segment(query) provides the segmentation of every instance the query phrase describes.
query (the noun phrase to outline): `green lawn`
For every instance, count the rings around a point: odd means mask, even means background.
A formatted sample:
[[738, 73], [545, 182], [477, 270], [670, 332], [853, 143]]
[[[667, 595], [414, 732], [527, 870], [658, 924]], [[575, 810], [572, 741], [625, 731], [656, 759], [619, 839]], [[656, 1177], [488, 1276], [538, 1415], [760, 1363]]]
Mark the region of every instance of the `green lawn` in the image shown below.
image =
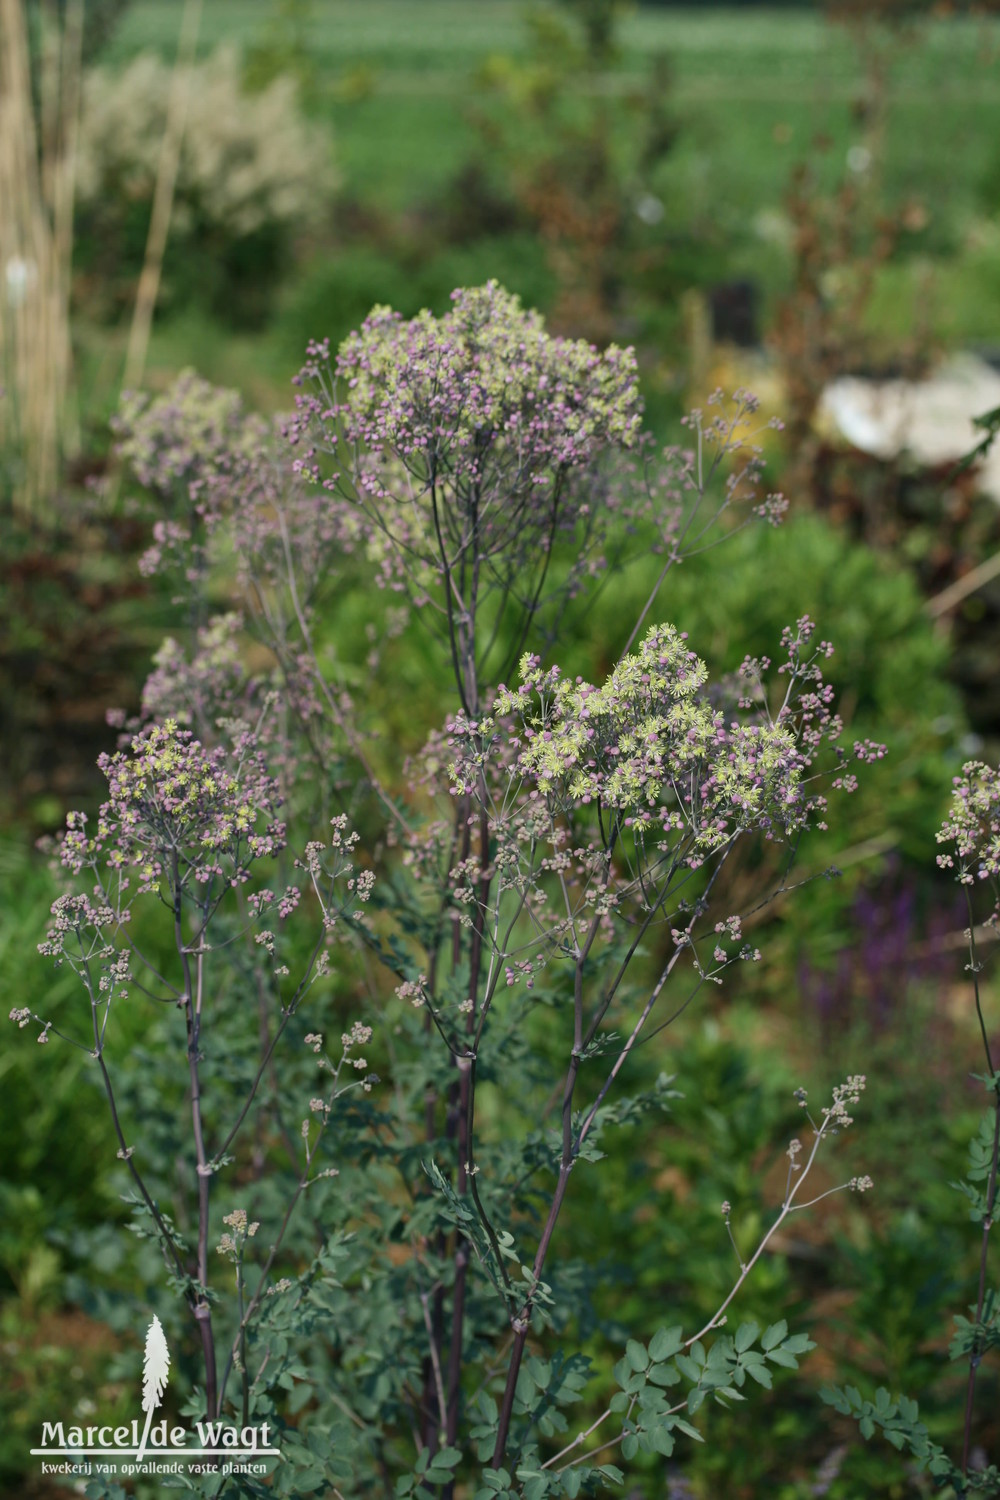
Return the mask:
[[[844, 147], [857, 136], [849, 115], [864, 78], [854, 39], [810, 12], [656, 8], [634, 12], [623, 25], [621, 66], [612, 85], [627, 86], [656, 52], [671, 58], [678, 107], [709, 190], [742, 210], [779, 201], [790, 162], [808, 151], [814, 134], [823, 131]], [[351, 188], [396, 205], [438, 185], [469, 151], [463, 111], [476, 94], [476, 67], [492, 54], [522, 52], [526, 43], [521, 0], [315, 0], [308, 50], [321, 77], [332, 80], [362, 66], [373, 71], [374, 95], [360, 104], [333, 104], [340, 158]], [[889, 125], [887, 179], [901, 191], [921, 191], [940, 214], [971, 211], [982, 176], [1000, 155], [1000, 21], [933, 21], [901, 48], [890, 69], [893, 107]], [[109, 62], [118, 64], [148, 47], [173, 55], [182, 6], [178, 0], [135, 0], [109, 52]], [[269, 0], [206, 0], [200, 38], [203, 53], [222, 43], [244, 44], [260, 35], [270, 13]], [[787, 140], [775, 144], [774, 126], [788, 126]]]
[[[866, 139], [857, 107], [864, 94], [866, 62], [856, 38], [811, 12], [688, 7], [636, 9], [623, 23], [620, 61], [595, 87], [619, 96], [639, 82], [654, 53], [669, 57], [673, 108], [681, 132], [656, 184], [670, 228], [710, 223], [726, 248], [719, 274], [754, 277], [769, 308], [788, 284], [789, 258], [781, 207], [795, 164], [811, 158], [825, 187], [843, 179], [848, 150]], [[891, 341], [910, 333], [917, 307], [928, 304], [933, 333], [941, 339], [1000, 345], [1000, 239], [981, 228], [1000, 208], [1000, 20], [935, 20], [916, 30], [888, 57], [889, 101], [881, 191], [888, 206], [916, 198], [929, 219], [882, 276], [869, 314], [875, 329]], [[420, 217], [482, 148], [468, 112], [482, 100], [481, 65], [493, 55], [523, 53], [527, 37], [522, 0], [314, 0], [308, 46], [318, 85], [314, 109], [332, 125], [344, 197], [396, 222], [402, 210]], [[277, 323], [254, 347], [190, 318], [160, 327], [154, 340], [153, 367], [195, 362], [216, 378], [252, 385], [238, 374], [252, 367], [258, 387], [266, 388], [292, 367], [306, 331], [346, 331], [372, 301], [392, 301], [405, 311], [440, 302], [454, 282], [499, 275], [540, 303], [548, 271], [544, 247], [488, 241], [458, 248], [443, 244], [396, 262], [376, 228], [366, 246], [323, 245], [282, 292]], [[133, 0], [106, 58], [115, 67], [149, 47], [173, 57], [182, 0]], [[260, 43], [274, 12], [273, 0], [205, 0], [199, 48]], [[368, 80], [356, 97], [346, 85]]]

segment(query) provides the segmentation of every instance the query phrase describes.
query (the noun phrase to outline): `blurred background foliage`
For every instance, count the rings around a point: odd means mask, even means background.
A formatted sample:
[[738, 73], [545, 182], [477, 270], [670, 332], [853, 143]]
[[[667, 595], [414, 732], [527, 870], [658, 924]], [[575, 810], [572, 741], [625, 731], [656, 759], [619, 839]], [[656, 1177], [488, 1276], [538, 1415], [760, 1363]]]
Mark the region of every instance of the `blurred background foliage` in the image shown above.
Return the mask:
[[[563, 332], [637, 346], [650, 426], [660, 441], [677, 441], [679, 416], [717, 384], [748, 384], [787, 428], [767, 438], [771, 480], [792, 502], [780, 530], [750, 529], [673, 573], [666, 608], [716, 673], [773, 648], [783, 624], [808, 611], [837, 648], [831, 667], [853, 737], [885, 739], [891, 749], [802, 868], [817, 879], [761, 918], [766, 960], [641, 1053], [640, 1070], [676, 1073], [683, 1092], [668, 1125], [630, 1127], [612, 1144], [614, 1195], [599, 1220], [573, 1204], [563, 1234], [604, 1268], [595, 1314], [625, 1332], [681, 1308], [707, 1314], [732, 1270], [718, 1205], [731, 1199], [749, 1238], [777, 1199], [793, 1087], [823, 1090], [847, 1071], [869, 1074], [856, 1162], [878, 1182], [871, 1202], [832, 1200], [760, 1266], [741, 1313], [809, 1328], [820, 1346], [794, 1382], [779, 1382], [749, 1429], [727, 1417], [678, 1469], [650, 1468], [642, 1494], [674, 1497], [918, 1496], [928, 1491], [889, 1451], [858, 1443], [816, 1396], [830, 1376], [906, 1387], [940, 1439], [955, 1431], [956, 1373], [946, 1358], [949, 1314], [969, 1301], [975, 1244], [946, 1182], [959, 1175], [978, 1102], [966, 1075], [978, 1063], [953, 893], [934, 878], [934, 833], [960, 762], [1000, 750], [1000, 582], [990, 577], [943, 612], [927, 606], [1000, 548], [995, 501], [982, 495], [976, 471], [860, 455], [816, 421], [824, 387], [841, 374], [920, 373], [958, 347], [1000, 361], [1000, 18], [971, 5], [632, 5], [614, 0], [204, 0], [194, 21], [192, 0], [4, 0], [5, 46], [15, 11], [24, 22], [30, 69], [20, 121], [33, 120], [31, 152], [0, 167], [30, 187], [47, 240], [0, 238], [0, 525], [0, 755], [0, 976], [11, 1003], [48, 1010], [56, 980], [34, 955], [54, 889], [32, 841], [99, 796], [94, 757], [114, 744], [105, 709], [135, 710], [151, 657], [178, 610], [135, 566], [149, 536], [115, 473], [109, 429], [133, 341], [143, 383], [159, 390], [188, 365], [266, 411], [283, 410], [307, 338], [341, 339], [377, 303], [443, 313], [453, 288], [496, 277]], [[115, 1355], [135, 1342], [113, 1288], [156, 1273], [121, 1247], [124, 1211], [110, 1132], [86, 1070], [10, 1040], [0, 1059], [0, 1329], [6, 1378], [0, 1413], [0, 1493], [57, 1496], [26, 1473], [28, 1440], [44, 1416], [119, 1409]], [[445, 710], [415, 634], [391, 644], [392, 695], [379, 704], [385, 739], [412, 748]], [[656, 567], [653, 559], [609, 587], [563, 653], [573, 670], [604, 671], [622, 644]], [[50, 285], [70, 357], [58, 409], [34, 412], [35, 285]], [[148, 346], [134, 336], [170, 130], [177, 148]], [[364, 679], [366, 600], [347, 594], [324, 623]], [[70, 159], [75, 203], [68, 241], [60, 205]], [[191, 64], [176, 61], [185, 23]]]

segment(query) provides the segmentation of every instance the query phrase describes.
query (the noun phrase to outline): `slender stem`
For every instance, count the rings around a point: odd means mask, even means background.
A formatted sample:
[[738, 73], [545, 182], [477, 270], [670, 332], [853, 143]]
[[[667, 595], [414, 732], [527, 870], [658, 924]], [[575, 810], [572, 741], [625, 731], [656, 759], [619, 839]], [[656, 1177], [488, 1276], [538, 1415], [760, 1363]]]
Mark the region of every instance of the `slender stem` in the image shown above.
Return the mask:
[[429, 488], [433, 521], [442, 565], [450, 650], [454, 676], [461, 704], [467, 714], [472, 712], [466, 697], [464, 677], [460, 664], [456, 635], [455, 604], [453, 598], [454, 581], [442, 531], [435, 470], [432, 464]]
[[[431, 499], [435, 530], [445, 577], [449, 632], [456, 685], [464, 711], [472, 718], [479, 712], [479, 688], [476, 657], [476, 633], [481, 559], [480, 518], [481, 493], [475, 485], [469, 497], [459, 584], [455, 579], [445, 549], [435, 471], [431, 472]], [[471, 1040], [476, 1031], [476, 1008], [482, 972], [486, 915], [492, 881], [490, 870], [491, 848], [487, 789], [484, 771], [478, 777], [478, 867], [477, 898], [469, 952], [466, 1034]], [[449, 1446], [455, 1443], [458, 1433], [470, 1243], [459, 1230], [455, 1235], [452, 1313], [446, 1387], [445, 1435]], [[456, 1146], [456, 1192], [463, 1197], [469, 1190], [474, 1122], [474, 1055], [455, 1058], [459, 1071], [457, 1094], [453, 1088], [449, 1109]], [[463, 860], [467, 858], [471, 840], [468, 810], [462, 838]], [[465, 548], [471, 560], [466, 598]], [[452, 1500], [455, 1485], [450, 1484], [444, 1489], [443, 1500]], [[459, 611], [456, 618], [451, 597], [454, 590]], [[469, 799], [461, 799], [467, 810], [470, 806]], [[456, 962], [459, 931], [456, 926]], [[478, 1205], [478, 1192], [472, 1194]]]
[[816, 1158], [826, 1127], [825, 1122], [817, 1131], [808, 1158], [795, 1184], [784, 1200], [778, 1217], [762, 1238], [755, 1252], [741, 1269], [740, 1275], [728, 1295], [707, 1323], [695, 1334], [684, 1342], [683, 1348], [688, 1348], [716, 1327], [760, 1258], [771, 1239], [784, 1221], [796, 1206], [793, 1202], [795, 1196], [807, 1178]]
[[[978, 974], [979, 970], [971, 896], [966, 888], [966, 899], [969, 923], [969, 954], [976, 1006], [988, 1069], [992, 1077], [995, 1115], [990, 1173], [986, 1199], [986, 1209], [983, 1221], [975, 1324], [981, 1324], [985, 1300], [989, 1236], [994, 1220], [997, 1193], [998, 1167], [1000, 1160], [1000, 1082], [994, 1070], [991, 1051], [982, 1009]], [[971, 1443], [976, 1380], [982, 1357], [979, 1335], [977, 1331], [970, 1354], [963, 1428], [961, 1471], [964, 1477], [968, 1472]]]
[[249, 1381], [246, 1357], [246, 1324], [244, 1310], [244, 1286], [242, 1270], [242, 1248], [237, 1259], [236, 1271], [238, 1303], [240, 1368], [242, 1396], [241, 1408], [242, 1412], [242, 1424], [245, 1429], [249, 1422]]
[[[437, 1449], [439, 1431], [444, 1427], [444, 1412], [446, 1403], [442, 1402], [440, 1424], [435, 1426], [430, 1418], [432, 1399], [435, 1394], [433, 1361], [430, 1356], [424, 1361], [423, 1404], [425, 1419], [422, 1444], [433, 1454]], [[445, 887], [439, 907], [429, 948], [430, 958], [428, 968], [428, 994], [432, 996], [436, 993], [438, 967], [440, 961], [449, 906], [448, 893]], [[434, 1290], [429, 1336], [434, 1357], [439, 1363], [444, 1334], [444, 1304], [445, 1290], [439, 1279]], [[465, 798], [459, 800], [455, 813], [445, 870], [453, 868], [456, 851], [460, 845], [467, 815]], [[425, 1098], [425, 1138], [428, 1146], [436, 1139], [438, 1092], [429, 1081]], [[432, 1026], [438, 1025], [429, 1001], [424, 1022], [425, 1035], [429, 1037]], [[444, 1236], [438, 1233], [438, 1251], [443, 1252]]]
[[344, 734], [349, 748], [358, 760], [373, 790], [389, 814], [404, 830], [408, 830], [408, 824], [396, 804], [386, 791], [368, 757], [358, 735], [352, 727], [348, 716], [344, 714], [319, 667], [318, 660], [306, 612], [299, 598], [294, 561], [287, 524], [283, 511], [278, 508], [278, 520], [286, 566], [290, 597], [303, 642], [316, 668], [315, 683], [324, 698], [336, 725]]
[[[499, 1417], [498, 1427], [491, 1467], [497, 1469], [501, 1467], [507, 1446], [517, 1383], [530, 1325], [530, 1293], [524, 1307], [512, 1323], [515, 1335]], [[533, 1286], [538, 1286], [551, 1239], [565, 1198], [573, 1163], [561, 1165], [553, 1198], [533, 1265], [532, 1276]], [[579, 1065], [578, 1059], [574, 1059], [569, 1070], [566, 1087], [567, 1097], [571, 1098]]]
[[204, 972], [204, 955], [200, 950], [196, 956], [195, 977], [191, 971], [190, 954], [183, 935], [182, 908], [182, 887], [178, 856], [175, 852], [173, 861], [174, 925], [175, 944], [181, 959], [184, 984], [184, 1002], [187, 1026], [190, 1099], [198, 1200], [197, 1281], [200, 1289], [194, 1312], [201, 1339], [205, 1371], [207, 1416], [212, 1419], [218, 1415], [218, 1399], [216, 1357], [210, 1305], [203, 1294], [208, 1282], [208, 1252], [211, 1172], [204, 1142], [199, 1064]]
[[[321, 1119], [319, 1135], [311, 1148], [307, 1138], [304, 1143], [305, 1162], [294, 1191], [288, 1204], [276, 1237], [270, 1246], [254, 1292], [240, 1320], [240, 1327], [231, 1345], [219, 1389], [219, 1406], [220, 1412], [226, 1387], [236, 1354], [244, 1346], [245, 1331], [263, 1296], [271, 1272], [296, 1207], [302, 1195], [314, 1179], [309, 1175], [316, 1156], [319, 1140], [329, 1124], [329, 1110]], [[343, 1057], [334, 1072], [330, 1109], [344, 1092], [357, 1085], [339, 1086], [340, 1073], [343, 1066]]]
[[438, 1342], [432, 1320], [429, 1294], [421, 1291], [420, 1298], [429, 1344], [429, 1355], [432, 1367], [439, 1414], [438, 1433], [440, 1442], [444, 1442], [447, 1404], [440, 1362]]
[[[827, 1126], [826, 1121], [816, 1130], [814, 1142], [809, 1155], [793, 1188], [786, 1191], [778, 1217], [764, 1235], [750, 1260], [744, 1264], [737, 1248], [737, 1256], [740, 1262], [740, 1274], [729, 1294], [704, 1327], [685, 1341], [682, 1348], [686, 1350], [720, 1324], [727, 1309], [745, 1282], [770, 1241], [790, 1213], [810, 1205], [793, 1203], [795, 1196], [807, 1178], [815, 1160]], [[598, 1427], [613, 1414], [610, 1405], [600, 1416], [561, 1450], [542, 1465], [543, 1469], [553, 1467], [569, 1454], [575, 1452]], [[622, 1433], [596, 1449], [575, 1459], [570, 1459], [557, 1473], [579, 1462], [592, 1460], [596, 1455], [620, 1442]], [[685, 1409], [686, 1401], [670, 1409], [671, 1413]], [[732, 1234], [728, 1221], [726, 1226], [732, 1240]]]
[[603, 1413], [592, 1422], [590, 1426], [578, 1433], [573, 1440], [551, 1458], [541, 1465], [542, 1469], [553, 1467], [564, 1457], [582, 1445], [590, 1435], [600, 1427], [612, 1414], [611, 1408], [607, 1407]]
[[544, 556], [535, 588], [532, 596], [525, 607], [523, 623], [515, 649], [510, 653], [509, 662], [505, 669], [505, 676], [509, 674], [522, 655], [531, 626], [538, 611], [542, 592], [549, 569], [554, 550], [564, 476], [564, 471], [559, 469], [554, 483], [551, 514], [549, 528], [544, 548]]
[[576, 1140], [576, 1150], [578, 1151], [591, 1127], [609, 1090], [632, 1050], [646, 1022], [683, 950], [677, 948], [658, 978], [628, 1039], [611, 1068], [606, 1079], [580, 1127]]
[[[480, 806], [479, 827], [479, 875], [476, 913], [474, 918], [469, 960], [467, 1034], [473, 1035], [476, 1027], [475, 1005], [479, 990], [482, 967], [486, 913], [491, 883], [490, 868], [491, 851], [485, 779], [481, 771], [479, 781]], [[456, 1237], [454, 1294], [448, 1368], [446, 1437], [449, 1445], [454, 1444], [458, 1433], [461, 1376], [463, 1361], [464, 1322], [470, 1247], [467, 1238], [459, 1232]], [[474, 1127], [474, 1056], [455, 1059], [461, 1072], [459, 1080], [456, 1187], [460, 1197], [468, 1193], [472, 1167], [472, 1146]], [[468, 667], [470, 672], [469, 697], [474, 703], [476, 694], [474, 646], [470, 641]], [[477, 1192], [472, 1195], [483, 1215]]]
[[190, 71], [195, 53], [202, 9], [202, 0], [185, 0], [177, 55], [172, 80], [143, 266], [137, 293], [127, 352], [123, 384], [123, 389], [136, 389], [142, 379], [172, 213], [175, 187], [185, 129], [191, 80]]
[[[120, 1146], [120, 1153], [135, 1184], [158, 1230], [164, 1247], [182, 1281], [187, 1282], [189, 1278], [173, 1236], [162, 1217], [133, 1159], [133, 1149], [127, 1145], [117, 1108], [112, 1082], [104, 1059], [102, 1046], [97, 1040], [94, 1053], [100, 1070], [114, 1130]], [[92, 998], [92, 1004], [95, 1014], [95, 1040], [97, 1036], [96, 1023], [96, 1004]], [[195, 1303], [190, 1295], [189, 1300], [193, 1310]]]
[[325, 934], [321, 934], [315, 944], [303, 978], [287, 1007], [263, 1056], [246, 1097], [234, 1124], [214, 1154], [212, 1160], [217, 1163], [226, 1153], [238, 1132], [251, 1107], [261, 1082], [284, 1032], [296, 1011], [306, 987], [320, 950], [323, 946]]
[[294, 1210], [308, 1183], [309, 1162], [287, 1207], [275, 1241], [270, 1246], [268, 1256], [261, 1271], [258, 1285], [241, 1318], [240, 1327], [231, 1347], [219, 1386], [219, 1402], [220, 1410], [236, 1352], [245, 1346], [245, 1330], [258, 1306], [275, 1260], [278, 1254]]
[[994, 1075], [995, 1070], [981, 1002], [978, 954], [976, 943], [976, 930], [972, 907], [971, 894], [966, 886], [965, 893], [969, 925], [968, 934], [970, 962], [969, 966], [972, 978], [975, 1003], [988, 1071]]
[[[983, 1221], [976, 1313], [976, 1324], [981, 1324], [985, 1300], [989, 1236], [994, 1220], [997, 1193], [998, 1161], [1000, 1157], [1000, 1091], [995, 1096], [995, 1117], [991, 1167], [986, 1212]], [[977, 1332], [970, 1359], [963, 1433], [962, 1474], [967, 1475], [970, 1451], [975, 1385], [982, 1354]]]
[[[565, 1081], [562, 1116], [563, 1141], [562, 1156], [556, 1188], [539, 1244], [533, 1268], [533, 1287], [539, 1283], [552, 1236], [563, 1204], [573, 1166], [578, 1158], [583, 1141], [607, 1092], [633, 1047], [683, 949], [680, 945], [665, 967], [628, 1040], [574, 1139], [572, 1129], [572, 1104], [581, 1061], [583, 964], [597, 932], [593, 923], [584, 948], [577, 956], [574, 990], [574, 1048]], [[531, 1292], [521, 1311], [512, 1321], [515, 1336], [501, 1408], [497, 1436], [491, 1466], [497, 1469], [501, 1466], [507, 1445], [518, 1376], [526, 1342], [531, 1313]], [[699, 914], [700, 908], [692, 914], [687, 930], [688, 938]], [[586, 1035], [588, 1043], [597, 1028], [593, 1022]], [[607, 998], [598, 1011], [603, 1014], [611, 1000]], [[713, 875], [714, 881], [722, 860]]]

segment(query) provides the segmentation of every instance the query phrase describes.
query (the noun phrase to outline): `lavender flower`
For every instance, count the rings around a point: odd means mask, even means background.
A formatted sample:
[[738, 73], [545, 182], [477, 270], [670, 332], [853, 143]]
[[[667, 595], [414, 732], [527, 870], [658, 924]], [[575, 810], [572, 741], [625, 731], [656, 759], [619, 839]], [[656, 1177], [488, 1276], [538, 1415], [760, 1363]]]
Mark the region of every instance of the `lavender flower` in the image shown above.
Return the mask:
[[[382, 583], [446, 615], [466, 709], [476, 705], [476, 613], [489, 595], [512, 597], [530, 614], [539, 608], [553, 550], [560, 539], [573, 536], [576, 556], [561, 592], [571, 591], [590, 566], [595, 518], [594, 465], [602, 454], [638, 444], [641, 411], [633, 352], [612, 347], [603, 353], [582, 342], [550, 337], [537, 314], [523, 312], [517, 299], [494, 283], [454, 294], [452, 311], [439, 320], [425, 312], [407, 323], [386, 308], [377, 308], [331, 364], [328, 343], [310, 345], [295, 417], [284, 429], [297, 456], [294, 467], [333, 497], [348, 497], [366, 519], [365, 546]], [[337, 465], [331, 474], [322, 463], [324, 453]]]
[[100, 757], [99, 764], [109, 783], [110, 798], [101, 808], [95, 832], [90, 834], [83, 814], [70, 814], [60, 842], [60, 862], [74, 874], [102, 863], [121, 874], [124, 887], [126, 872], [135, 871], [139, 893], [158, 889], [164, 881], [174, 894], [194, 882], [204, 885], [218, 877], [235, 886], [247, 881], [251, 863], [284, 847], [285, 827], [277, 818], [280, 795], [251, 734], [242, 733], [228, 753], [222, 746], [210, 751], [171, 719], [136, 736], [127, 750]]
[[1000, 918], [1000, 772], [981, 762], [970, 761], [963, 766], [961, 776], [954, 778], [952, 800], [948, 815], [937, 836], [937, 843], [953, 846], [953, 850], [937, 855], [937, 864], [944, 869], [957, 869], [956, 878], [960, 884], [971, 887], [978, 881], [987, 883], [992, 893], [993, 907], [990, 919], [995, 924]]

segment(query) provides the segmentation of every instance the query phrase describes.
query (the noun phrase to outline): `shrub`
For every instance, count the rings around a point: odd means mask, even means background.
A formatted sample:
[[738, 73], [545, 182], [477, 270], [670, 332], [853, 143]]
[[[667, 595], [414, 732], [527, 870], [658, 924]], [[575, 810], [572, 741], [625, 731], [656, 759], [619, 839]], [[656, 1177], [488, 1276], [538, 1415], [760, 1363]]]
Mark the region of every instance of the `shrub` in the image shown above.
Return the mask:
[[[150, 1301], [172, 1338], [184, 1338], [190, 1413], [272, 1425], [283, 1451], [273, 1491], [453, 1495], [459, 1482], [481, 1497], [601, 1494], [624, 1477], [618, 1465], [683, 1451], [709, 1401], [728, 1409], [811, 1347], [782, 1321], [724, 1323], [782, 1224], [838, 1187], [806, 1188], [825, 1142], [850, 1126], [866, 1080], [852, 1072], [819, 1111], [796, 1089], [774, 1221], [745, 1223], [727, 1200], [716, 1223], [737, 1264], [707, 1314], [597, 1330], [621, 1357], [595, 1379], [579, 1338], [590, 1313], [594, 1268], [566, 1241], [561, 1209], [582, 1190], [598, 1204], [604, 1143], [642, 1117], [670, 1111], [679, 1079], [633, 1067], [640, 1048], [759, 952], [743, 930], [750, 914], [791, 887], [791, 864], [884, 747], [845, 739], [825, 670], [832, 651], [805, 614], [778, 634], [779, 666], [758, 655], [719, 681], [662, 611], [659, 592], [672, 567], [714, 534], [724, 513], [774, 522], [784, 505], [759, 491], [760, 457], [744, 434], [753, 399], [693, 415], [691, 450], [654, 455], [643, 441], [632, 353], [555, 338], [495, 284], [456, 294], [451, 313], [404, 320], [378, 308], [335, 358], [313, 345], [283, 437], [190, 377], [160, 400], [132, 399], [122, 418], [123, 449], [148, 489], [157, 524], [145, 568], [176, 577], [190, 608], [190, 635], [163, 648], [143, 713], [102, 763], [108, 799], [93, 823], [72, 814], [56, 852], [68, 878], [42, 951], [79, 978], [82, 1009], [14, 1006], [12, 1020], [87, 1055], [109, 1102], [139, 1232], [160, 1249], [166, 1270]], [[371, 736], [376, 689], [350, 695], [318, 629], [325, 600], [354, 589], [369, 606], [369, 670], [376, 683], [394, 633], [423, 630], [451, 685], [444, 720], [398, 775]], [[592, 681], [557, 665], [565, 618], [636, 545], [658, 548], [663, 566], [616, 659]], [[776, 848], [740, 907], [730, 904], [719, 876], [736, 849]], [[220, 574], [261, 645], [254, 676], [240, 649], [241, 617], [214, 611]], [[145, 1040], [121, 1066], [119, 1014], [146, 1013]], [[219, 1474], [190, 1481], [216, 1495]]]
[[[178, 174], [167, 261], [167, 290], [174, 302], [197, 296], [207, 297], [215, 310], [236, 321], [254, 322], [267, 305], [297, 236], [323, 222], [336, 182], [326, 128], [308, 124], [299, 111], [294, 80], [279, 76], [251, 98], [241, 91], [239, 57], [226, 47], [191, 69], [187, 119]], [[134, 277], [141, 265], [173, 79], [172, 70], [154, 55], [139, 56], [118, 75], [97, 68], [85, 79], [77, 181], [80, 262], [84, 272], [110, 285], [115, 295], [130, 295], [121, 285], [121, 273]]]

